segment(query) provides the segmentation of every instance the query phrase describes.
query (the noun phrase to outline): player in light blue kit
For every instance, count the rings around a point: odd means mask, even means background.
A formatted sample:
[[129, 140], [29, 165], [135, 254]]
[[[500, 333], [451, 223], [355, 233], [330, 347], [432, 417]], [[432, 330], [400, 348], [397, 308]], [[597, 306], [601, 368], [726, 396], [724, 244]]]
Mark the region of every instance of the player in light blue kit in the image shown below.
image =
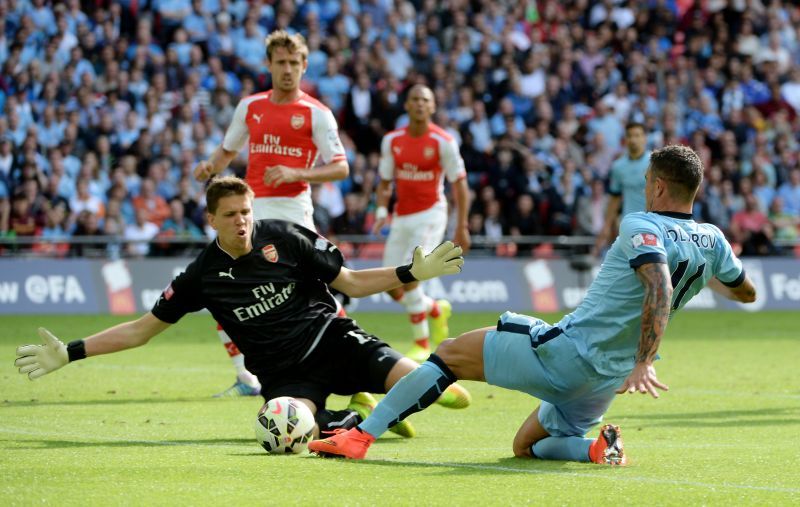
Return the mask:
[[621, 213], [623, 217], [631, 213], [645, 211], [645, 175], [649, 162], [650, 152], [646, 150], [646, 130], [644, 125], [640, 123], [631, 123], [626, 126], [625, 137], [626, 153], [615, 160], [611, 167], [609, 175], [609, 196], [603, 229], [598, 235], [595, 247], [599, 254], [614, 237], [618, 218]]
[[320, 454], [363, 459], [370, 444], [391, 426], [430, 405], [447, 386], [458, 379], [475, 380], [531, 394], [543, 401], [521, 426], [513, 441], [515, 456], [621, 465], [627, 462], [618, 425], [604, 424], [597, 439], [584, 438], [589, 429], [601, 421], [616, 393], [646, 392], [657, 398], [668, 387], [657, 379], [654, 364], [658, 347], [671, 315], [686, 304], [705, 285], [731, 299], [747, 303], [755, 300], [755, 289], [718, 227], [696, 223], [689, 214], [704, 171], [700, 159], [690, 148], [674, 145], [653, 152], [646, 176], [646, 211], [629, 214], [622, 221], [619, 234], [580, 307], [553, 326], [538, 319], [508, 312], [502, 315], [496, 327], [478, 329], [442, 343], [428, 361], [397, 383], [366, 420], [353, 429], [310, 444], [309, 449]]

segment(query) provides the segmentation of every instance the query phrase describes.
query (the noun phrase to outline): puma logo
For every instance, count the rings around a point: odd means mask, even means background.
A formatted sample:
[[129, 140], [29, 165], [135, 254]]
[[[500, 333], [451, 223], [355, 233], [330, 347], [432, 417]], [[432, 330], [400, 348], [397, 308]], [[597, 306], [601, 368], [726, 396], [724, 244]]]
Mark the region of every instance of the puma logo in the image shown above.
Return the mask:
[[259, 125], [263, 116], [263, 114], [252, 114], [252, 116]]
[[232, 274], [232, 267], [226, 272], [220, 271], [218, 274], [219, 277], [228, 277], [233, 280], [235, 280], [234, 276]]

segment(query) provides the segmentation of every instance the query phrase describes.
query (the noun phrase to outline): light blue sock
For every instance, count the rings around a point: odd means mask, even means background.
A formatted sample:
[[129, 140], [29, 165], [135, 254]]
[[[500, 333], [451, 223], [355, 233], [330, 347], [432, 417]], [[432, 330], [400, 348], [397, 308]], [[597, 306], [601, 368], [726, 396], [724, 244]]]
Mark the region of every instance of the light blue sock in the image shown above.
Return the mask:
[[412, 414], [420, 411], [435, 402], [444, 390], [456, 380], [443, 361], [434, 354], [418, 368], [408, 374], [395, 384], [385, 397], [381, 400], [370, 416], [357, 426], [362, 430], [377, 438], [388, 429]]
[[589, 449], [594, 440], [575, 436], [569, 437], [547, 437], [537, 442], [532, 446], [531, 450], [536, 458], [552, 460], [577, 461], [582, 462], [590, 462]]

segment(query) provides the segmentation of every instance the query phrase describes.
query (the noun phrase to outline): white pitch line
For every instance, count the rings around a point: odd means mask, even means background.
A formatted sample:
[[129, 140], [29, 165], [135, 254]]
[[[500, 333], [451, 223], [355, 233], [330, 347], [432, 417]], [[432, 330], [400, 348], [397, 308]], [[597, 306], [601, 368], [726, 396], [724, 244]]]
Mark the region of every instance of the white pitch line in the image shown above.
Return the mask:
[[[708, 489], [716, 489], [723, 488], [740, 490], [763, 491], [781, 493], [800, 493], [800, 488], [789, 488], [766, 486], [759, 486], [743, 484], [715, 483], [662, 479], [649, 477], [608, 474], [537, 470], [490, 465], [471, 464], [465, 463], [421, 462], [390, 459], [377, 459], [369, 461], [405, 465], [427, 467], [446, 467], [505, 472], [522, 473], [536, 475], [554, 475], [581, 478], [587, 477], [622, 481], [696, 487]], [[22, 435], [37, 436], [78, 438], [84, 440], [106, 442], [128, 442], [138, 444], [145, 444], [167, 446], [188, 446], [228, 448], [242, 449], [243, 445], [239, 445], [153, 440], [129, 440], [106, 437], [89, 437], [81, 435], [47, 432], [39, 432], [18, 428], [0, 427], [0, 433], [8, 433]], [[312, 455], [303, 455], [304, 458]], [[493, 448], [488, 450], [497, 450]]]

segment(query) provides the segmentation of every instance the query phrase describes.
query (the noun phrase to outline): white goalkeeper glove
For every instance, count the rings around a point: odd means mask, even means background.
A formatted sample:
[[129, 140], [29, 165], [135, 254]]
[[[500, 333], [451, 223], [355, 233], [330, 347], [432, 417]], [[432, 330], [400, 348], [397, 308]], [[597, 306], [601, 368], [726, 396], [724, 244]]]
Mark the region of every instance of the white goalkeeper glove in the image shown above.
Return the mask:
[[462, 256], [462, 248], [450, 241], [446, 241], [438, 246], [429, 254], [425, 256], [421, 247], [417, 246], [414, 251], [412, 263], [408, 265], [397, 267], [396, 272], [401, 282], [406, 283], [426, 280], [448, 274], [455, 274], [460, 272], [464, 263], [464, 259]]
[[39, 327], [38, 332], [44, 343], [41, 345], [26, 345], [18, 347], [16, 351], [17, 357], [15, 364], [19, 369], [19, 374], [27, 374], [29, 379], [33, 380], [45, 375], [62, 367], [69, 362], [69, 357], [66, 345], [45, 328]]

